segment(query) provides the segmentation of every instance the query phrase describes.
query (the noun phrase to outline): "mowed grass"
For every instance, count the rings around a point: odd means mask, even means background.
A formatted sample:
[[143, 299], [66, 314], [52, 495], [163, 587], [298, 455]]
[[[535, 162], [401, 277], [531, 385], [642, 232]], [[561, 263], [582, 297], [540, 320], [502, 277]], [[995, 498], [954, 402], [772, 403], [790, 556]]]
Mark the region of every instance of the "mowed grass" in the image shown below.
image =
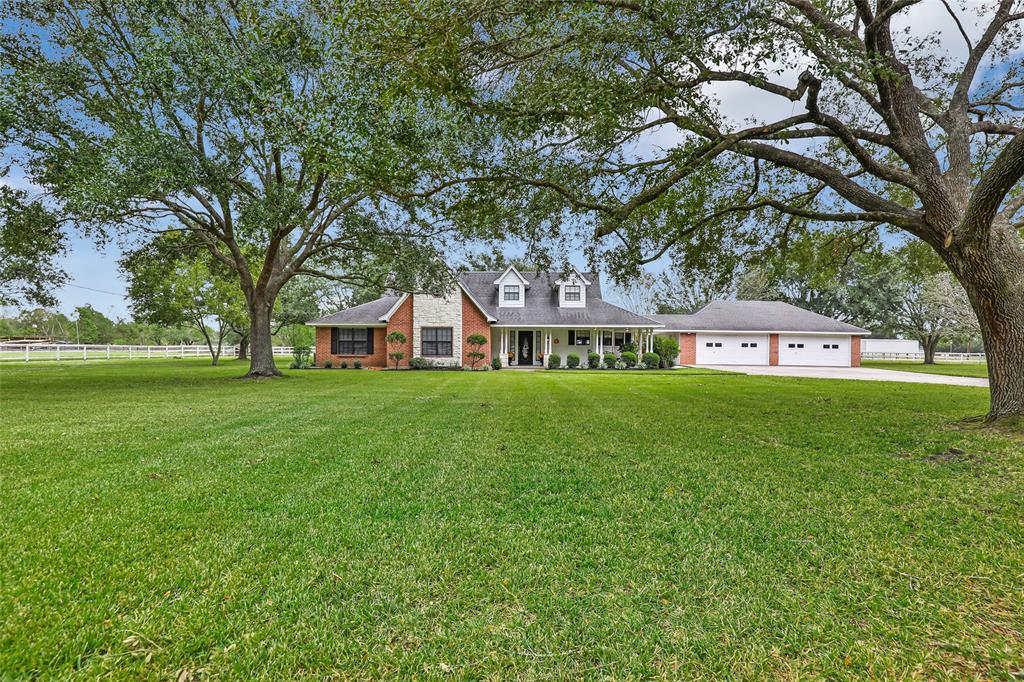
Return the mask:
[[292, 372], [285, 380], [236, 381], [243, 367], [155, 361], [0, 367], [0, 678], [252, 679], [862, 678], [1009, 679], [1024, 668], [1024, 444], [1017, 436], [958, 425], [957, 420], [986, 410], [985, 389], [908, 384], [826, 381], [689, 372]]
[[939, 363], [928, 365], [919, 362], [897, 361], [863, 361], [861, 366], [889, 370], [915, 372], [953, 376], [975, 377], [988, 378], [988, 369], [986, 363]]

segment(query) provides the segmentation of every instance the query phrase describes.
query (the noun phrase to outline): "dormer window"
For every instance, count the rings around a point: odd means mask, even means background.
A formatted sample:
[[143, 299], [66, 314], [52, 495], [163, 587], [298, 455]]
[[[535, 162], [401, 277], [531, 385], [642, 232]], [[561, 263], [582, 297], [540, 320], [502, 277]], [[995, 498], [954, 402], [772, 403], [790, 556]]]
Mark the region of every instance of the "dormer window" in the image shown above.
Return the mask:
[[497, 289], [499, 307], [525, 307], [525, 292], [531, 283], [512, 266], [510, 266], [493, 282]]
[[586, 307], [586, 291], [585, 287], [590, 284], [578, 271], [573, 270], [562, 277], [558, 280], [557, 284], [559, 288], [559, 303], [560, 307]]
[[520, 301], [520, 285], [516, 284], [504, 285], [503, 290], [503, 302], [516, 302]]

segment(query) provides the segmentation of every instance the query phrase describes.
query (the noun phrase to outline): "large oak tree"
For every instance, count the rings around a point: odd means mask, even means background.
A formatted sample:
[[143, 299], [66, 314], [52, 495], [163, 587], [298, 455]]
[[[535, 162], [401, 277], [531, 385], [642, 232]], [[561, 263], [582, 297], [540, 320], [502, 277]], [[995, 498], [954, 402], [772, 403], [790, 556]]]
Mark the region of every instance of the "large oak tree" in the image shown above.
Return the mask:
[[[954, 0], [927, 0], [926, 10], [943, 15], [958, 43], [955, 50], [933, 36], [905, 30], [919, 0], [475, 0], [419, 3], [411, 18], [401, 2], [392, 3], [387, 23], [367, 21], [380, 63], [405, 62], [415, 87], [442, 94], [449, 105], [464, 107], [495, 132], [489, 153], [465, 156], [463, 173], [446, 188], [464, 204], [472, 194], [519, 211], [544, 210], [555, 220], [567, 210], [590, 221], [594, 255], [606, 256], [612, 266], [649, 261], [674, 252], [677, 257], [713, 260], [752, 245], [783, 241], [795, 225], [817, 225], [840, 231], [895, 229], [930, 244], [966, 290], [981, 323], [991, 376], [991, 419], [1024, 414], [1024, 191], [1024, 72], [1021, 68], [1022, 0], [993, 0], [969, 12]], [[791, 102], [778, 117], [764, 112], [765, 95]], [[720, 95], [725, 92], [742, 112], [727, 117]], [[742, 93], [760, 93], [743, 111]]]
[[[271, 317], [279, 291], [295, 275], [325, 276], [348, 284], [428, 289], [450, 275], [439, 258], [452, 235], [418, 216], [409, 202], [398, 204], [386, 198], [432, 161], [424, 141], [439, 145], [442, 135], [425, 127], [434, 119], [417, 103], [379, 88], [378, 73], [364, 68], [346, 44], [352, 33], [343, 14], [321, 12], [321, 3], [268, 0], [13, 0], [3, 3], [0, 42], [0, 146], [46, 194], [47, 201], [61, 217], [102, 238], [116, 232], [137, 248], [160, 232], [186, 231], [234, 274], [245, 298], [250, 326], [250, 376], [277, 375], [272, 354]], [[388, 263], [384, 276], [367, 283], [364, 262]]]

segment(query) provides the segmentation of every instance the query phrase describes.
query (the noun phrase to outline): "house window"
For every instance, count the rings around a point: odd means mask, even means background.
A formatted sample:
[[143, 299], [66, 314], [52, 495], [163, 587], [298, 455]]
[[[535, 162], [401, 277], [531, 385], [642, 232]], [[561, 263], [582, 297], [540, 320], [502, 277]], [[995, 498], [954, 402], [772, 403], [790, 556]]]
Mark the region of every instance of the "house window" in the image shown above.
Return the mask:
[[724, 345], [720, 342], [715, 342], [714, 347], [719, 348], [720, 348]]
[[570, 330], [568, 335], [569, 339], [569, 345], [586, 346], [590, 345], [590, 330]]
[[614, 345], [620, 347], [626, 343], [632, 342], [631, 341], [632, 336], [630, 332], [614, 332]]
[[758, 347], [758, 343], [757, 342], [753, 342], [749, 344], [751, 348], [756, 348]]
[[603, 332], [602, 337], [602, 342], [603, 346], [610, 346], [614, 345], [613, 338], [614, 340], [614, 334], [610, 331], [606, 331], [608, 332]]
[[369, 355], [373, 353], [372, 344], [372, 328], [332, 328], [332, 355]]
[[520, 301], [520, 287], [517, 285], [504, 285], [503, 292], [503, 300], [509, 302]]
[[838, 349], [840, 348], [839, 344], [823, 344], [823, 348], [826, 349]]
[[805, 344], [801, 343], [790, 343], [789, 345], [788, 343], [788, 348], [792, 349], [794, 348], [799, 349], [803, 349]]
[[577, 302], [581, 301], [581, 289], [580, 285], [566, 285], [564, 288], [564, 300], [568, 302]]
[[453, 353], [452, 340], [452, 327], [425, 327], [421, 329], [421, 352], [424, 357], [451, 357]]

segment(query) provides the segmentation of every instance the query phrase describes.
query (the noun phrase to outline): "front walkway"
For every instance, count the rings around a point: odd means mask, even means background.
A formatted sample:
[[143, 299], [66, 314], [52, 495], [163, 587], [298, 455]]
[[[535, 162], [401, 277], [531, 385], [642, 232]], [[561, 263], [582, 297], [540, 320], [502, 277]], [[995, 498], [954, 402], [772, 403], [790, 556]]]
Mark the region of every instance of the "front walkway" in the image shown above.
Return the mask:
[[965, 377], [900, 371], [861, 367], [815, 367], [793, 366], [746, 366], [704, 365], [698, 367], [763, 376], [779, 376], [826, 379], [844, 379], [951, 385], [981, 387], [989, 387], [988, 378]]

